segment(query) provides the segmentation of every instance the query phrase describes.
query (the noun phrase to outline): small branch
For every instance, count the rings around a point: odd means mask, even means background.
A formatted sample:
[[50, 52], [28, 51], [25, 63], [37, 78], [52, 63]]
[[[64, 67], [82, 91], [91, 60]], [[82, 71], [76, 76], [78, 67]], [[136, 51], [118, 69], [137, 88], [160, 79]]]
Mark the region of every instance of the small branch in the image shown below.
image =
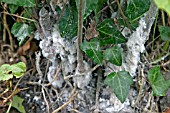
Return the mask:
[[[3, 17], [4, 15], [3, 19], [4, 29], [5, 27], [4, 32], [5, 33], [3, 37], [3, 41], [6, 41], [6, 31], [7, 30], [9, 36], [10, 41], [10, 45], [13, 52], [14, 50], [13, 39], [9, 28], [7, 24], [6, 16], [5, 12], [4, 14]], [[6, 10], [7, 6], [7, 4], [4, 4], [4, 10]], [[5, 30], [5, 29], [6, 29], [6, 30]]]
[[31, 19], [20, 16], [14, 14], [10, 14], [10, 13], [4, 11], [3, 13], [2, 11], [2, 13], [13, 16], [26, 20], [38, 23], [36, 20]]
[[44, 100], [47, 106], [47, 112], [50, 113], [49, 110], [50, 108], [47, 100], [46, 97], [43, 87], [42, 88], [42, 92]]
[[46, 83], [45, 86], [50, 86], [58, 77], [59, 71], [60, 73], [60, 68], [58, 68], [54, 77], [51, 82], [50, 81], [47, 85]]
[[40, 77], [40, 84], [43, 79], [42, 76], [43, 78], [43, 74], [40, 68], [40, 59], [41, 53], [39, 52], [35, 52], [36, 58], [36, 69]]
[[[5, 27], [3, 28], [3, 42], [6, 43], [6, 28]], [[3, 14], [3, 22], [5, 22], [6, 21], [6, 14]], [[4, 4], [4, 10], [6, 10], [7, 4]], [[6, 26], [4, 25], [4, 26]]]
[[[135, 102], [135, 103], [131, 106], [135, 108], [138, 103], [140, 100], [142, 95], [142, 91], [144, 82], [144, 77], [143, 66], [140, 70], [139, 68], [139, 72], [141, 75], [138, 76], [140, 77], [138, 82], [139, 86], [139, 92], [137, 98]], [[142, 73], [140, 73], [140, 72], [141, 72]]]
[[86, 75], [86, 73], [92, 72], [97, 69], [100, 65], [97, 65], [90, 70], [86, 71], [86, 72], [73, 75], [65, 76], [64, 79], [68, 79], [74, 77]]
[[70, 99], [70, 100], [65, 103], [61, 106], [52, 112], [52, 113], [56, 113], [71, 103], [78, 94], [78, 92], [76, 92]]
[[82, 44], [82, 34], [83, 30], [82, 32], [83, 28], [82, 30], [83, 26], [83, 3], [84, 1], [83, 0], [79, 0], [79, 4], [78, 15], [78, 28], [77, 39], [78, 37], [77, 42], [77, 60], [78, 64], [77, 67], [78, 71], [83, 72], [83, 69], [81, 68], [85, 67], [83, 65], [83, 57], [82, 53], [80, 49], [80, 45]]
[[116, 0], [118, 7], [119, 10], [123, 18], [123, 19], [126, 23], [128, 27], [131, 31], [132, 33], [132, 29], [129, 22], [127, 18], [124, 14], [122, 10], [120, 5], [119, 0]]

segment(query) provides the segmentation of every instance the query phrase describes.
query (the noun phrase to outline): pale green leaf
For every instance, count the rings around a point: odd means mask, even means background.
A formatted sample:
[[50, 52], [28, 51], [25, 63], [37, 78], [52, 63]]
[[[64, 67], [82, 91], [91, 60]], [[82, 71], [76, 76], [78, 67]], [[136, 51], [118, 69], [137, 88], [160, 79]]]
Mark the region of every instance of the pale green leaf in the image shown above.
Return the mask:
[[26, 66], [25, 63], [21, 62], [14, 64], [10, 66], [11, 70], [13, 75], [17, 77], [15, 78], [18, 78], [22, 76], [26, 70]]
[[133, 80], [129, 73], [126, 71], [120, 71], [118, 72], [113, 72], [108, 75], [104, 81], [104, 83], [111, 87], [117, 98], [123, 103], [126, 99], [129, 93], [130, 88], [130, 84], [131, 85], [133, 84]]
[[154, 0], [154, 1], [158, 8], [165, 10], [168, 14], [169, 16], [170, 14], [170, 0]]
[[14, 77], [13, 76], [12, 74], [2, 73], [0, 71], [0, 81], [5, 81], [10, 79]]

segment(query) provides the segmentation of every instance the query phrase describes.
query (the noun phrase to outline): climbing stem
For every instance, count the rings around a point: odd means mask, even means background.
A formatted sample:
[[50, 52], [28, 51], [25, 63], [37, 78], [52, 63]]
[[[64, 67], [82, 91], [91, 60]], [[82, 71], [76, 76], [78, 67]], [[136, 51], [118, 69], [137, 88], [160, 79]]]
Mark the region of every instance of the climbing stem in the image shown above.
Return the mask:
[[82, 42], [82, 35], [83, 21], [83, 4], [84, 0], [79, 0], [78, 15], [78, 28], [77, 39], [78, 37], [77, 42], [77, 55], [78, 67], [77, 67], [79, 71], [84, 71], [80, 68], [84, 67], [83, 64], [83, 57], [81, 49], [80, 51], [80, 46]]

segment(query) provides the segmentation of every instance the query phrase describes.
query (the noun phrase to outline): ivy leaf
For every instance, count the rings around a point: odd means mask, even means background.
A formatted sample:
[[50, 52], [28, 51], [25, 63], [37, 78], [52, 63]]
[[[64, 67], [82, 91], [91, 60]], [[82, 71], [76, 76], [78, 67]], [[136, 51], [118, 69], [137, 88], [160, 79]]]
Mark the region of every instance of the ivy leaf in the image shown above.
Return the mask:
[[104, 59], [107, 60], [112, 63], [118, 66], [121, 66], [122, 64], [122, 51], [120, 47], [118, 46], [114, 46], [114, 47], [107, 49], [104, 51]]
[[17, 77], [15, 78], [18, 78], [22, 76], [26, 70], [26, 66], [25, 63], [21, 62], [19, 62], [19, 63], [11, 65], [10, 68], [12, 72], [13, 75]]
[[113, 23], [113, 20], [111, 19], [105, 19], [104, 21], [97, 26], [97, 30], [99, 33], [101, 47], [102, 46], [106, 44], [118, 44], [127, 42], [127, 40], [121, 33]]
[[11, 4], [9, 4], [9, 9], [11, 13], [15, 13], [19, 6]]
[[130, 84], [131, 85], [133, 84], [133, 80], [129, 73], [126, 71], [121, 71], [117, 72], [113, 72], [108, 75], [104, 81], [105, 84], [111, 87], [117, 98], [123, 103], [126, 99], [127, 95], [128, 96], [130, 88]]
[[165, 10], [170, 16], [170, 7], [169, 9], [170, 4], [170, 0], [163, 0], [165, 1], [159, 0], [154, 0], [154, 1], [158, 8]]
[[[99, 1], [101, 0], [84, 0], [83, 5], [84, 3], [83, 10], [83, 20], [85, 20], [91, 13], [93, 11], [96, 9], [98, 2]], [[79, 0], [76, 0], [77, 10], [79, 7]]]
[[14, 75], [10, 74], [11, 69], [10, 71], [10, 65], [8, 64], [3, 64], [2, 66], [1, 64], [0, 71], [0, 81], [3, 81], [8, 80], [12, 78], [14, 77], [12, 76]]
[[4, 65], [0, 66], [0, 80], [5, 81], [5, 80], [9, 80], [10, 79], [14, 77], [12, 76], [16, 76], [16, 78], [17, 78], [21, 77], [26, 70], [26, 66], [23, 62], [19, 62], [19, 63], [11, 65], [7, 64], [2, 64]]
[[165, 80], [162, 75], [160, 71], [160, 67], [158, 66], [155, 67], [149, 70], [148, 77], [150, 83], [152, 87], [154, 97], [155, 96], [165, 96], [167, 91], [170, 86], [170, 80], [166, 81]]
[[145, 12], [149, 10], [150, 4], [150, 0], [128, 0], [127, 6], [127, 10], [126, 8], [125, 14], [131, 23], [140, 18]]
[[[22, 104], [24, 100], [24, 99], [21, 98], [16, 95], [13, 97], [12, 106], [12, 107], [16, 108], [19, 112], [24, 113], [26, 113], [24, 106]], [[9, 102], [8, 105], [10, 104]]]
[[75, 7], [66, 6], [66, 7], [60, 21], [59, 22], [59, 27], [61, 34], [62, 37], [66, 37], [73, 38], [77, 35], [77, 28], [78, 30], [77, 26], [78, 20], [77, 11]]
[[30, 35], [32, 30], [30, 26], [28, 24], [16, 22], [16, 24], [15, 22], [11, 29], [12, 34], [16, 37], [17, 37], [18, 42], [19, 40], [19, 45], [22, 45], [26, 38], [26, 37]]
[[35, 7], [36, 6], [35, 1], [36, 0], [21, 0], [23, 1], [19, 0], [1, 0], [1, 2], [4, 2], [8, 4], [13, 4], [18, 6], [29, 7]]
[[170, 41], [170, 27], [164, 26], [159, 26], [159, 30], [160, 34], [162, 40], [166, 41]]
[[85, 52], [87, 56], [91, 58], [95, 63], [102, 65], [102, 61], [103, 57], [100, 49], [100, 44], [97, 39], [94, 39], [90, 40], [90, 42], [84, 41], [81, 45], [81, 50]]

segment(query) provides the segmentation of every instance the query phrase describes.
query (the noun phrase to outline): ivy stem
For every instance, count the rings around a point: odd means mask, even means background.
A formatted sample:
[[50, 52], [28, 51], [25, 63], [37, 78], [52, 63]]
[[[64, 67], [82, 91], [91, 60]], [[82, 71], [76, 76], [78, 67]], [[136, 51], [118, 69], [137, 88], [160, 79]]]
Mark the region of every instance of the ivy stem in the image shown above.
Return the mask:
[[132, 33], [132, 29], [129, 22], [127, 18], [124, 14], [122, 10], [121, 6], [119, 2], [119, 0], [116, 0], [117, 6], [118, 4], [118, 9], [119, 9], [121, 16], [122, 14], [123, 19], [126, 23], [128, 27], [131, 31]]
[[83, 4], [84, 0], [79, 0], [78, 15], [78, 29], [77, 38], [78, 36], [77, 43], [77, 61], [78, 63], [77, 68], [79, 72], [83, 72], [83, 69], [81, 68], [85, 67], [83, 65], [83, 57], [81, 49], [80, 51], [80, 46], [82, 43], [82, 34], [83, 28], [82, 30], [83, 26]]

